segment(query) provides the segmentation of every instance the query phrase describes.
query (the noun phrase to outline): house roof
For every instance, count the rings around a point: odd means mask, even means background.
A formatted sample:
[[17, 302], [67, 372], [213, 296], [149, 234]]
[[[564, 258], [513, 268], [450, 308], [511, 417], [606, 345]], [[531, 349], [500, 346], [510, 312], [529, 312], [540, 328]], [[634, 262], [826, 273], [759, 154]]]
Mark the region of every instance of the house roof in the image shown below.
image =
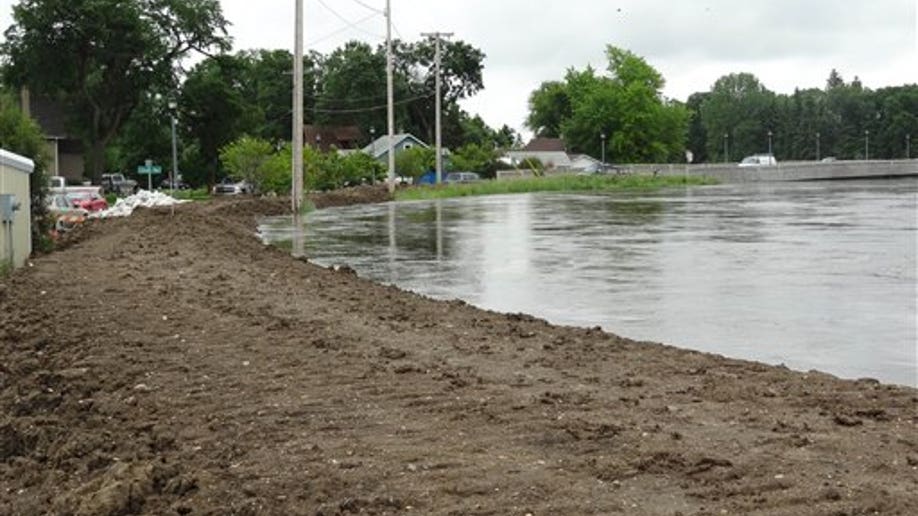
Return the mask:
[[[367, 146], [363, 148], [363, 152], [367, 153], [377, 159], [386, 154], [389, 148], [388, 135], [382, 135]], [[394, 134], [393, 147], [397, 147], [402, 144], [405, 140], [411, 140], [412, 143], [426, 148], [430, 147], [428, 145], [410, 133]]]
[[563, 140], [559, 138], [551, 138], [537, 137], [530, 141], [522, 150], [530, 152], [565, 152], [566, 150]]
[[340, 149], [352, 149], [357, 148], [358, 144], [363, 138], [363, 134], [361, 130], [358, 126], [325, 126], [305, 125], [303, 130], [304, 136], [304, 143], [307, 145], [314, 145], [318, 144], [323, 151], [327, 151], [333, 147]]

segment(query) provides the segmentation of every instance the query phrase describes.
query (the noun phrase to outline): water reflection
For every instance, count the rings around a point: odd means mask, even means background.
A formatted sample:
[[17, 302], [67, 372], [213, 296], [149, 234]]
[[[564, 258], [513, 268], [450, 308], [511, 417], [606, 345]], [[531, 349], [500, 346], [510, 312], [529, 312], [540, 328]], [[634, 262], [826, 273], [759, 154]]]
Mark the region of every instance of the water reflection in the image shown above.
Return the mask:
[[293, 232], [289, 218], [266, 220], [262, 229], [267, 240], [284, 242], [296, 233], [304, 236], [304, 250], [311, 260], [324, 265], [348, 263], [363, 276], [439, 298], [460, 298], [482, 307], [507, 312], [528, 312], [561, 324], [596, 325], [627, 336], [806, 369], [816, 368], [849, 377], [871, 377], [916, 386], [916, 180], [887, 181], [705, 187], [648, 194], [598, 195], [554, 194], [515, 195], [329, 209], [311, 213], [302, 232]]

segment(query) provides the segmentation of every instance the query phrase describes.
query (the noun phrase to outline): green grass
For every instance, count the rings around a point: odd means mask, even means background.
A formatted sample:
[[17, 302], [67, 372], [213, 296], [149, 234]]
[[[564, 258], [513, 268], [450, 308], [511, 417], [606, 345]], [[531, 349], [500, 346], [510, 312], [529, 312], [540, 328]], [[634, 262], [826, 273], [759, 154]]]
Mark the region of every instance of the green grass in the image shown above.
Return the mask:
[[[200, 189], [184, 190], [174, 190], [174, 198], [179, 200], [202, 201], [210, 199], [211, 195], [207, 188], [198, 188]], [[170, 193], [168, 189], [165, 189], [161, 192], [168, 194]]]
[[437, 199], [456, 197], [536, 192], [611, 191], [643, 189], [653, 189], [676, 186], [717, 184], [715, 179], [701, 177], [629, 175], [566, 175], [549, 177], [505, 180], [501, 181], [484, 181], [471, 183], [413, 187], [397, 191], [395, 196], [398, 201]]

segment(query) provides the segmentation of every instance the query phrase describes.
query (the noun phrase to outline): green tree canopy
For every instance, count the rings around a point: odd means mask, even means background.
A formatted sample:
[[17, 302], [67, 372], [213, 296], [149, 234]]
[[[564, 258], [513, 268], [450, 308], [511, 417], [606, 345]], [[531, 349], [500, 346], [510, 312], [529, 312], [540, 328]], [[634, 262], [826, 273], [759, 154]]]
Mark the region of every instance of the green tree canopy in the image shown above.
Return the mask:
[[682, 154], [689, 115], [685, 107], [664, 98], [661, 91], [664, 85], [663, 77], [642, 58], [626, 50], [610, 46], [606, 50], [608, 61], [607, 76], [600, 76], [591, 67], [581, 70], [569, 69], [563, 82], [551, 81], [544, 84], [530, 96], [530, 113], [526, 124], [540, 136], [561, 136], [570, 151], [586, 153], [598, 158], [602, 155], [603, 135], [607, 136], [606, 158], [621, 162], [656, 162], [676, 159]]
[[39, 94], [57, 97], [63, 101], [73, 128], [85, 141], [88, 147], [88, 160], [92, 177], [97, 180], [105, 167], [105, 149], [141, 101], [143, 94], [151, 90], [170, 91], [177, 85], [177, 62], [191, 52], [228, 48], [225, 21], [218, 0], [21, 0], [13, 9], [14, 24], [5, 31], [6, 41], [0, 48], [6, 79], [16, 86], [26, 85]]

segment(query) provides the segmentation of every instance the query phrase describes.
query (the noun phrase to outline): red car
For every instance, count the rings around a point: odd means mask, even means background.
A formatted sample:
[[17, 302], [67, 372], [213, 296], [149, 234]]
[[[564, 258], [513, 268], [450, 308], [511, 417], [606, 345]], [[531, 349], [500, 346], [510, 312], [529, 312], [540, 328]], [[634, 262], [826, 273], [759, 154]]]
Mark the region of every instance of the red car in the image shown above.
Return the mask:
[[98, 194], [93, 192], [67, 192], [67, 198], [73, 207], [84, 209], [90, 212], [102, 211], [108, 209], [108, 204], [106, 200]]

